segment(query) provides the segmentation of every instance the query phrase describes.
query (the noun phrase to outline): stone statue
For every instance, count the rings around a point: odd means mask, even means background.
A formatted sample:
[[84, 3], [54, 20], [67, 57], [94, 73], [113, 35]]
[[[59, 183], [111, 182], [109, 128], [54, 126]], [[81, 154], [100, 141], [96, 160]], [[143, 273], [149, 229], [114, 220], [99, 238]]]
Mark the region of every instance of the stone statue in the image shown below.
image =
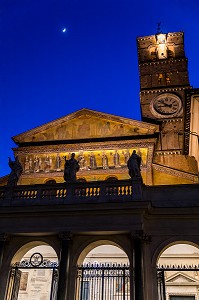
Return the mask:
[[129, 174], [131, 178], [140, 177], [141, 177], [140, 167], [141, 163], [141, 158], [137, 153], [136, 155], [136, 150], [133, 150], [133, 152], [128, 161], [127, 164], [129, 170]]
[[19, 161], [17, 155], [14, 161], [12, 161], [10, 157], [8, 157], [9, 159], [9, 164], [8, 162], [10, 169], [11, 167], [11, 171], [9, 175], [7, 185], [12, 186], [18, 185], [17, 184], [18, 180], [22, 173], [23, 169], [21, 163]]
[[80, 169], [79, 164], [79, 163], [75, 158], [75, 153], [72, 153], [71, 156], [72, 157], [68, 160], [66, 160], [66, 156], [63, 158], [65, 158], [64, 175], [64, 180], [67, 182], [76, 182], [76, 174], [79, 170]]

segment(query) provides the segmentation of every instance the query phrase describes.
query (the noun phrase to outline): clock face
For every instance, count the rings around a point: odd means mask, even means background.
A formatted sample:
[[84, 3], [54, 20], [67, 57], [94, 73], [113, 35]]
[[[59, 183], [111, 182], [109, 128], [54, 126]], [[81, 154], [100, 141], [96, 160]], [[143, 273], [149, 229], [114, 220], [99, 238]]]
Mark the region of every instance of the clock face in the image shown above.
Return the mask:
[[160, 118], [167, 117], [165, 118], [177, 116], [181, 111], [182, 107], [182, 103], [179, 97], [173, 94], [167, 93], [163, 94], [161, 94], [154, 99], [151, 104], [151, 110], [153, 114], [157, 117], [162, 117]]

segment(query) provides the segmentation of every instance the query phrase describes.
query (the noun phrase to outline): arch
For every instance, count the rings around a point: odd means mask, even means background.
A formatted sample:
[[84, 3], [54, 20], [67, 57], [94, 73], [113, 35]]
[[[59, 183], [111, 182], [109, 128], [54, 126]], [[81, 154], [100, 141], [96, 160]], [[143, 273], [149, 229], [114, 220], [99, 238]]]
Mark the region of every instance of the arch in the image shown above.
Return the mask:
[[164, 251], [171, 246], [177, 244], [187, 244], [197, 247], [195, 248], [199, 248], [199, 246], [198, 241], [193, 238], [193, 239], [189, 237], [189, 240], [181, 237], [173, 237], [175, 238], [170, 238], [164, 241], [160, 244], [158, 245], [153, 254], [152, 259], [152, 263], [155, 267], [159, 258]]
[[87, 182], [87, 180], [83, 177], [81, 177], [77, 179], [77, 182]]
[[[76, 276], [76, 299], [79, 299], [83, 290], [83, 295], [99, 295], [101, 300], [101, 296], [105, 294], [108, 299], [115, 299], [119, 297], [123, 299], [129, 299], [131, 293], [132, 287], [131, 289], [132, 282], [130, 274], [130, 263], [129, 258], [127, 254], [120, 244], [115, 241], [106, 239], [99, 239], [87, 244], [87, 245], [80, 254], [78, 261], [78, 272], [79, 276]], [[97, 279], [98, 284], [95, 283]], [[102, 274], [106, 274], [105, 276]], [[110, 246], [112, 247], [105, 247]]]
[[80, 265], [81, 265], [88, 254], [89, 252], [99, 246], [106, 245], [111, 245], [117, 247], [122, 250], [126, 254], [129, 261], [129, 257], [127, 253], [123, 247], [118, 243], [114, 241], [110, 240], [105, 240], [99, 239], [101, 240], [98, 240], [91, 242], [86, 245], [81, 245], [83, 246], [80, 250], [80, 252], [77, 260], [77, 264]]
[[57, 258], [58, 257], [57, 252], [53, 246], [49, 243], [46, 242], [42, 240], [38, 240], [34, 241], [31, 241], [24, 244], [23, 245], [18, 247], [18, 250], [15, 249], [15, 251], [14, 255], [13, 255], [11, 260], [11, 264], [21, 261], [21, 260], [26, 253], [30, 250], [36, 247], [43, 245], [49, 246], [53, 249], [56, 254]]
[[168, 250], [170, 249], [168, 248], [173, 248], [175, 245], [177, 249], [177, 246], [184, 246], [182, 245], [186, 246], [185, 245], [193, 247], [199, 250], [199, 245], [196, 244], [191, 242], [185, 241], [175, 241], [177, 242], [173, 242], [164, 247], [157, 258], [157, 262], [159, 261], [162, 255], [163, 254]]
[[105, 178], [105, 181], [117, 181], [118, 180], [117, 176], [109, 176]]
[[[25, 294], [27, 298], [34, 295], [38, 296], [40, 295], [36, 295], [41, 292], [45, 297], [49, 298], [52, 293], [56, 293], [57, 285], [58, 263], [58, 257], [56, 252], [54, 248], [46, 242], [40, 240], [34, 241], [34, 240], [24, 244], [17, 250], [12, 258], [11, 263], [10, 270], [7, 283], [6, 295], [6, 299], [13, 295], [20, 297]], [[37, 283], [37, 288], [34, 284], [36, 277]], [[42, 276], [42, 280], [38, 279]]]
[[46, 179], [44, 183], [47, 184], [51, 184], [49, 185], [53, 184], [56, 184], [56, 180], [54, 179], [47, 179], [47, 181]]
[[186, 241], [174, 241], [164, 247], [163, 247], [157, 258], [157, 267], [158, 289], [159, 293], [163, 298], [166, 297], [165, 299], [177, 299], [175, 298], [184, 299], [194, 299], [198, 294], [198, 286], [199, 282], [198, 278], [199, 268], [199, 245], [192, 242]]

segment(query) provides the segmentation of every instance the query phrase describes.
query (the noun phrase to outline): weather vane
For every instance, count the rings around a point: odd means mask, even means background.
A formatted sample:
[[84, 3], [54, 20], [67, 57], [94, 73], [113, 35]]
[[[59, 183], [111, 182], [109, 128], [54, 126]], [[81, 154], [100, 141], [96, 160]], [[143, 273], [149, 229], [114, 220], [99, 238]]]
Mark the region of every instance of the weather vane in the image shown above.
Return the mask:
[[158, 34], [162, 33], [161, 28], [161, 22], [158, 22], [157, 25], [157, 34]]

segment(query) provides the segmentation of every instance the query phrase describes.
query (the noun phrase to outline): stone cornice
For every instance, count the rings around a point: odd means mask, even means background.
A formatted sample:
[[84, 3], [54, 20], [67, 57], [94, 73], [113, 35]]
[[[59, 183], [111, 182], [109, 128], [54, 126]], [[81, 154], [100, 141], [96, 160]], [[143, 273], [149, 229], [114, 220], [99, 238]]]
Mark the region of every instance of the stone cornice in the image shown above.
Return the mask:
[[[153, 35], [141, 37], [137, 37], [137, 40], [140, 41], [144, 41], [151, 40], [151, 38], [154, 38], [155, 34]], [[167, 36], [174, 36], [172, 37], [177, 36], [182, 36], [185, 34], [182, 32], [173, 32], [171, 33], [167, 33]]]
[[186, 61], [187, 63], [187, 58], [183, 57], [184, 58], [173, 59], [169, 59], [154, 61], [144, 62], [139, 64], [139, 68], [143, 66], [150, 66], [161, 65], [170, 63], [174, 64], [172, 63], [178, 63], [182, 61]]
[[186, 156], [189, 152], [189, 147], [190, 131], [191, 113], [191, 100], [194, 95], [199, 95], [199, 89], [191, 89], [186, 92], [185, 112], [184, 133], [185, 131], [184, 140], [184, 154], [186, 154]]
[[183, 87], [175, 87], [161, 88], [143, 90], [140, 92], [140, 96], [142, 94], [154, 94], [159, 93], [174, 92], [179, 91], [190, 90], [193, 88], [189, 86], [185, 86]]
[[146, 140], [140, 140], [142, 139], [137, 140], [121, 141], [116, 142], [116, 141], [88, 143], [70, 144], [39, 146], [23, 147], [17, 148], [13, 148], [15, 154], [18, 155], [23, 153], [24, 154], [33, 154], [48, 153], [69, 152], [81, 151], [96, 150], [121, 149], [125, 148], [140, 147], [149, 147], [155, 143], [157, 139], [153, 138], [152, 139]]
[[195, 183], [198, 183], [198, 176], [194, 174], [189, 173], [179, 170], [165, 166], [153, 163], [152, 165], [153, 169], [157, 170], [156, 171], [164, 173], [170, 175], [178, 177], [183, 178], [190, 180]]

